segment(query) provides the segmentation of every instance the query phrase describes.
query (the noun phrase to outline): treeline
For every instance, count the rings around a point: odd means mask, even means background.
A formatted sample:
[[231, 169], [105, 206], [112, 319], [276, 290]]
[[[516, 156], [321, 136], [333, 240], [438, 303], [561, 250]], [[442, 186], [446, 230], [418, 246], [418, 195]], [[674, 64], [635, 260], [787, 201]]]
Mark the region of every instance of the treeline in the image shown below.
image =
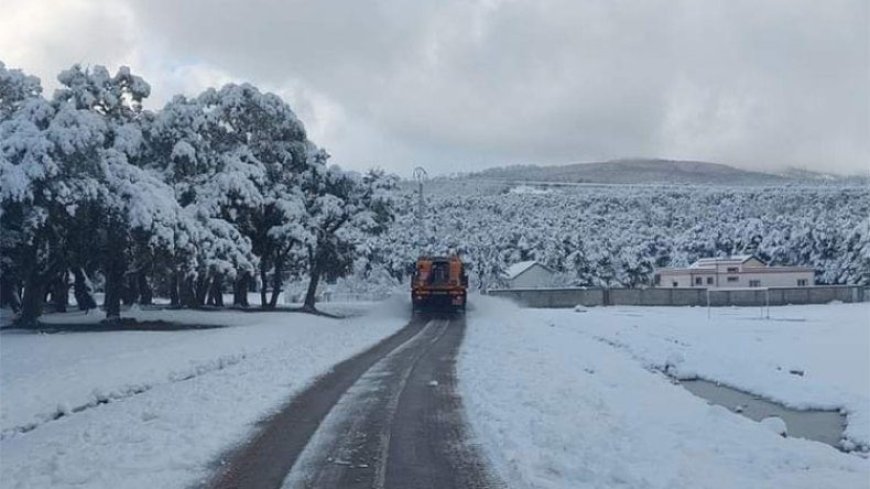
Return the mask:
[[371, 238], [377, 250], [389, 245], [392, 253], [381, 257], [385, 266], [395, 277], [402, 277], [408, 263], [423, 248], [439, 254], [451, 249], [460, 252], [472, 268], [471, 281], [483, 288], [502, 285], [502, 273], [514, 262], [536, 259], [556, 272], [554, 286], [644, 287], [651, 285], [656, 267], [685, 267], [699, 258], [752, 253], [774, 265], [813, 266], [818, 284], [870, 284], [870, 190], [865, 186], [838, 186], [834, 185], [761, 187], [654, 186], [646, 187], [615, 186], [552, 188], [547, 189], [457, 180], [433, 181], [428, 187], [425, 226], [419, 227], [413, 212], [416, 197], [408, 191], [396, 224], [385, 234]]
[[169, 297], [176, 306], [223, 305], [223, 293], [233, 291], [233, 304], [248, 307], [247, 294], [255, 280], [260, 286], [262, 306], [274, 308], [285, 280], [308, 279], [305, 309], [313, 310], [319, 281], [349, 274], [366, 238], [382, 232], [393, 218], [392, 190], [396, 179], [377, 170], [358, 175], [327, 164], [328, 154], [308, 140], [303, 125], [283, 99], [246, 84], [209, 89], [193, 99], [178, 95], [157, 112], [142, 109], [151, 86], [124, 66], [113, 75], [100, 65], [89, 69], [76, 65], [57, 76], [61, 86], [50, 99], [43, 95], [39, 79], [0, 64], [0, 266], [0, 303], [17, 311], [20, 324], [35, 324], [47, 300], [62, 312], [67, 306], [71, 287], [79, 308], [96, 308], [93, 282], [101, 282], [107, 319], [120, 318], [121, 303], [149, 304], [155, 295]]

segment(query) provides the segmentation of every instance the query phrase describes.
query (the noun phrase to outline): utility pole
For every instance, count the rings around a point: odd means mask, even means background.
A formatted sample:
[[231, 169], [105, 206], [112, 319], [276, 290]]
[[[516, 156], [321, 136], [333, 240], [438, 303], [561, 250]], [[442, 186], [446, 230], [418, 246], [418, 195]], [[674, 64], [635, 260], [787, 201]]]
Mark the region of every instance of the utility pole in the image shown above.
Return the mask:
[[425, 203], [423, 193], [423, 188], [424, 182], [428, 179], [428, 175], [425, 169], [421, 167], [416, 167], [413, 171], [413, 178], [418, 184], [418, 196], [417, 219], [422, 223], [425, 216]]
[[423, 192], [424, 182], [428, 179], [428, 175], [425, 169], [418, 166], [413, 171], [412, 175], [418, 186], [417, 192], [418, 196], [417, 208], [415, 214], [418, 230], [417, 235], [418, 251], [423, 251], [419, 248], [426, 242], [425, 235], [425, 226], [424, 222], [425, 214], [425, 202]]

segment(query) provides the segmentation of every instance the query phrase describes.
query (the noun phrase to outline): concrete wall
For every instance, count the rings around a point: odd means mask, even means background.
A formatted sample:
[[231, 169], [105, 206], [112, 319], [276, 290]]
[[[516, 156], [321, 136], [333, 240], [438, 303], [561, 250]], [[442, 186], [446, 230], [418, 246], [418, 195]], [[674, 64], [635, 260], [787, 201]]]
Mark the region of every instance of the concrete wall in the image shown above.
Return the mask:
[[[603, 289], [599, 288], [551, 288], [547, 289], [501, 289], [488, 291], [489, 295], [508, 298], [528, 307], [549, 308], [566, 308], [578, 305], [589, 306], [616, 305], [671, 306], [706, 306], [708, 299], [707, 289], [691, 288]], [[836, 301], [849, 303], [870, 301], [870, 287], [854, 286], [817, 286], [813, 287], [786, 287], [780, 288], [731, 290], [709, 289], [709, 302], [711, 306], [759, 306], [767, 304], [774, 305], [799, 304], [820, 304]]]

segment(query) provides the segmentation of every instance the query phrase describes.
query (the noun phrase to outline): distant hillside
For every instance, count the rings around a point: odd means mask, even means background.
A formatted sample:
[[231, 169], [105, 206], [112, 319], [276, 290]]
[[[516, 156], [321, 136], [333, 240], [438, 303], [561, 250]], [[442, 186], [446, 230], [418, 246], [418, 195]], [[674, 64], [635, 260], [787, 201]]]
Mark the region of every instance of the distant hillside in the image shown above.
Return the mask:
[[545, 166], [527, 165], [493, 168], [469, 175], [474, 178], [514, 181], [582, 183], [634, 184], [741, 184], [745, 185], [796, 182], [807, 179], [791, 175], [778, 175], [742, 170], [722, 164], [704, 162], [649, 159], [624, 159], [597, 163], [586, 163], [557, 166]]
[[812, 171], [804, 169], [790, 168], [779, 174], [782, 176], [794, 180], [798, 180], [806, 182], [834, 182], [852, 184], [866, 184], [870, 183], [870, 175], [866, 171], [852, 175], [845, 176], [829, 173], [824, 173]]

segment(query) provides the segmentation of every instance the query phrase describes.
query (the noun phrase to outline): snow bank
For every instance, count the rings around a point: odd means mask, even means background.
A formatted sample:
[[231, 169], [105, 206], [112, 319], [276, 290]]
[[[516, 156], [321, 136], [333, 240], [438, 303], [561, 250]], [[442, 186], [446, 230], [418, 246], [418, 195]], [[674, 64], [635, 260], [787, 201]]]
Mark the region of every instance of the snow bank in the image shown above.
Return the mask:
[[[686, 330], [706, 328], [706, 310], [634, 308], [630, 311], [612, 308], [590, 309], [585, 315], [567, 311], [520, 309], [492, 298], [477, 298], [475, 309], [469, 313], [469, 330], [460, 357], [460, 387], [472, 426], [500, 475], [514, 487], [555, 488], [578, 487], [723, 488], [746, 487], [866, 487], [870, 469], [869, 460], [839, 452], [818, 442], [782, 437], [755, 422], [696, 397], [649, 366], [643, 355], [654, 356], [664, 364], [669, 358], [680, 367], [723, 364], [723, 372], [733, 368], [730, 359], [740, 357], [746, 364], [758, 366], [760, 360], [739, 333], [740, 321], [723, 319], [719, 338], [711, 338], [699, 355], [708, 355], [706, 361], [696, 360], [690, 343], [706, 336], [700, 332], [691, 336]], [[751, 341], [772, 342], [765, 346], [776, 360], [797, 359], [801, 353], [786, 351], [800, 342], [783, 342], [782, 337], [814, 334], [805, 341], [816, 341], [832, 330], [792, 329], [796, 323], [745, 321], [743, 328], [762, 328], [749, 337]], [[821, 357], [806, 367], [805, 384], [813, 378], [814, 367], [825, 363]], [[674, 345], [674, 349], [658, 351], [653, 345], [660, 341]], [[650, 319], [651, 310], [663, 316], [659, 322]], [[827, 380], [818, 379], [819, 397]], [[832, 387], [824, 393], [831, 396], [840, 391]], [[792, 377], [786, 372], [778, 381]], [[632, 333], [636, 329], [652, 336]], [[852, 350], [841, 344], [846, 355]]]
[[[399, 329], [407, 320], [409, 305], [393, 300], [370, 309], [365, 315], [342, 321], [303, 314], [175, 311], [136, 311], [136, 318], [227, 325], [221, 329], [161, 332], [62, 333], [49, 335], [6, 331], [0, 337], [0, 378], [3, 394], [0, 487], [63, 487], [114, 488], [187, 487], [208, 474], [207, 464], [234, 443], [243, 441], [255, 423], [336, 363], [360, 351]], [[359, 312], [360, 304], [350, 308]]]

